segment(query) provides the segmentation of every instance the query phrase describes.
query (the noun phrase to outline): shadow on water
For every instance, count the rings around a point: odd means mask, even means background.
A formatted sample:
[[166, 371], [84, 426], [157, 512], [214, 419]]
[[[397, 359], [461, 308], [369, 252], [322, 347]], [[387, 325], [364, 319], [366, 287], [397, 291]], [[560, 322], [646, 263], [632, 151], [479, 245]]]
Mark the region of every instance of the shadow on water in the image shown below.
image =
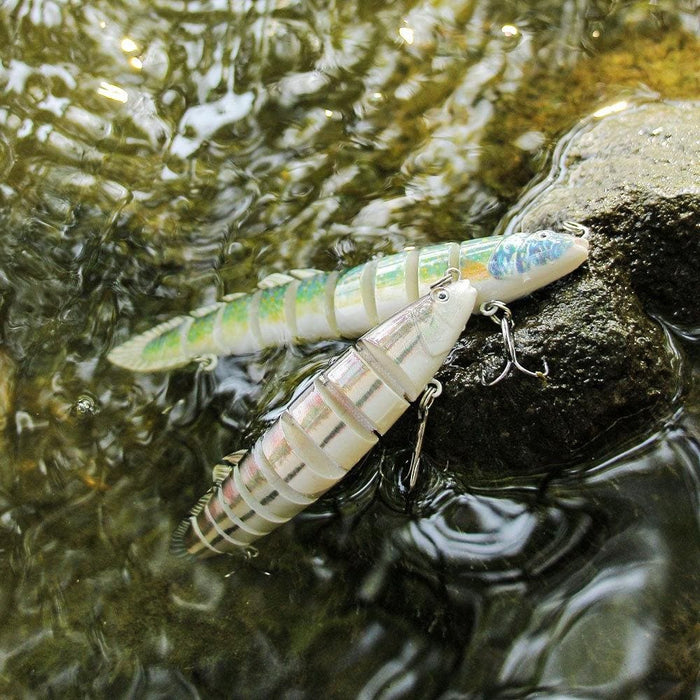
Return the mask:
[[338, 268], [411, 245], [488, 234], [532, 176], [545, 168], [554, 138], [599, 104], [643, 87], [669, 97], [697, 96], [697, 7], [692, 3], [507, 2], [187, 3], [68, 3], [61, 0], [9, 0], [0, 9], [0, 566], [0, 690], [6, 696], [247, 697], [689, 697], [698, 668], [700, 481], [697, 338], [674, 335], [683, 355], [684, 386], [673, 413], [628, 443], [614, 437], [552, 473], [455, 483], [433, 471], [428, 484], [407, 501], [397, 479], [410, 451], [377, 449], [339, 487], [260, 545], [256, 555], [189, 564], [168, 555], [169, 533], [203, 491], [220, 456], [253, 440], [284, 405], [293, 387], [337, 352], [336, 342], [222, 360], [213, 373], [189, 370], [137, 376], [109, 365], [105, 353], [132, 333], [253, 284], [268, 273], [295, 267]]

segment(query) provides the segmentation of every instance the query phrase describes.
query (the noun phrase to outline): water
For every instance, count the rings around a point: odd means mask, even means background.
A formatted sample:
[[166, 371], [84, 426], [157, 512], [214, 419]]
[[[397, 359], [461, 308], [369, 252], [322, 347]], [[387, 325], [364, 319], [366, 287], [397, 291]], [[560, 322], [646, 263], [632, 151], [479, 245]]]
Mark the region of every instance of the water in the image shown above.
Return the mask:
[[0, 12], [0, 368], [0, 533], [0, 690], [7, 696], [270, 697], [523, 697], [687, 697], [693, 692], [698, 664], [698, 350], [694, 339], [673, 336], [683, 355], [683, 396], [644, 435], [622, 436], [613, 454], [595, 454], [548, 477], [516, 477], [465, 486], [435, 479], [409, 509], [396, 489], [393, 458], [380, 450], [330, 496], [260, 545], [258, 558], [191, 564], [172, 560], [167, 553], [170, 531], [208, 485], [211, 465], [223, 454], [252, 440], [284, 404], [293, 385], [338, 350], [339, 344], [267, 352], [249, 361], [224, 360], [213, 374], [189, 371], [138, 376], [113, 368], [104, 359], [109, 348], [135, 332], [291, 267], [342, 267], [413, 244], [486, 235], [500, 221], [531, 176], [545, 169], [554, 139], [595, 108], [641, 89], [672, 98], [696, 97], [698, 6], [680, 2], [241, 2], [71, 3], [59, 0], [5, 1]]

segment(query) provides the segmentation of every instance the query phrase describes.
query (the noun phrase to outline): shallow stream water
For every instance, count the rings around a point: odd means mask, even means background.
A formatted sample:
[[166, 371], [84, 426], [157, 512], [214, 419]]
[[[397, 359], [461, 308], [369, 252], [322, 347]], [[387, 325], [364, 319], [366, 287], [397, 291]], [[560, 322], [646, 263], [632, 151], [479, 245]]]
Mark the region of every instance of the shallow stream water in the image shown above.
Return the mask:
[[499, 1], [364, 2], [242, 1], [71, 2], [67, 0], [5, 0], [0, 7], [0, 692], [3, 696], [479, 698], [552, 697], [692, 697], [700, 655], [700, 449], [699, 350], [694, 335], [668, 334], [679, 355], [679, 391], [672, 414], [659, 417], [646, 434], [621, 436], [616, 448], [549, 475], [511, 476], [464, 487], [436, 477], [409, 508], [397, 493], [393, 460], [379, 449], [335, 491], [259, 545], [257, 557], [182, 563], [168, 555], [169, 534], [211, 480], [211, 467], [222, 455], [250, 442], [286, 403], [295, 384], [336, 353], [341, 343], [268, 351], [252, 358], [222, 360], [211, 374], [195, 369], [138, 375], [113, 367], [104, 358], [112, 346], [164, 319], [253, 286], [268, 273], [297, 267], [341, 268], [411, 245], [481, 236], [502, 229], [529, 180], [547, 169], [555, 139], [596, 108], [639, 93], [697, 99], [699, 10], [697, 2]]

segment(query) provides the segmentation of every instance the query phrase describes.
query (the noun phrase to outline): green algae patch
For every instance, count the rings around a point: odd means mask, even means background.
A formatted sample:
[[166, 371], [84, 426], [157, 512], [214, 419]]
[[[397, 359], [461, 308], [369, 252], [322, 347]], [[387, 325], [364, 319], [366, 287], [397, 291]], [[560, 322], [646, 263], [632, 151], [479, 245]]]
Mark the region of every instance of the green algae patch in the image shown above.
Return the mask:
[[527, 125], [527, 133], [539, 135], [535, 143], [551, 144], [554, 138], [566, 132], [580, 115], [641, 94], [656, 93], [665, 99], [695, 99], [700, 93], [700, 43], [696, 37], [677, 30], [652, 37], [633, 34], [616, 45], [605, 47], [593, 55], [581, 58], [572, 66], [552, 71], [552, 66], [537, 64], [528, 79], [522, 80], [517, 91], [502, 98], [498, 105], [498, 111], [487, 130], [482, 161], [484, 182], [504, 197], [513, 197], [533, 176], [541, 166], [541, 153], [521, 147], [529, 140], [524, 136], [523, 125]]

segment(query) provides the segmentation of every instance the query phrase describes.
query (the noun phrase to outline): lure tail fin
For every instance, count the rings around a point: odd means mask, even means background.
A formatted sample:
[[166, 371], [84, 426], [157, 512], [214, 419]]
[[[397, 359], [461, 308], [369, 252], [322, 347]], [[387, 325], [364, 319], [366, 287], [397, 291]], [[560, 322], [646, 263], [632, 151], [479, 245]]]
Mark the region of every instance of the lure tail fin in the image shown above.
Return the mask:
[[193, 556], [188, 550], [186, 545], [185, 538], [190, 525], [190, 520], [187, 518], [182, 520], [172, 534], [170, 544], [170, 553], [174, 556], [180, 558], [189, 558]]
[[192, 358], [184, 352], [182, 339], [193, 320], [191, 316], [177, 316], [162, 323], [112, 349], [107, 358], [111, 363], [129, 370], [145, 372], [156, 370], [165, 370], [183, 366], [190, 362]]
[[192, 519], [198, 517], [211, 498], [212, 494], [222, 481], [229, 476], [234, 466], [239, 463], [248, 450], [243, 449], [230, 454], [223, 458], [212, 470], [213, 485], [207, 491], [195, 504], [190, 511], [187, 517], [182, 520], [171, 536], [170, 553], [177, 557], [194, 557], [188, 549], [186, 540], [191, 527]]
[[208, 502], [216, 485], [215, 483], [196, 503], [190, 511], [187, 517], [183, 519], [174, 531], [171, 537], [170, 548], [170, 553], [175, 556], [182, 558], [193, 557], [187, 546], [187, 535], [190, 530], [192, 518], [196, 518]]

